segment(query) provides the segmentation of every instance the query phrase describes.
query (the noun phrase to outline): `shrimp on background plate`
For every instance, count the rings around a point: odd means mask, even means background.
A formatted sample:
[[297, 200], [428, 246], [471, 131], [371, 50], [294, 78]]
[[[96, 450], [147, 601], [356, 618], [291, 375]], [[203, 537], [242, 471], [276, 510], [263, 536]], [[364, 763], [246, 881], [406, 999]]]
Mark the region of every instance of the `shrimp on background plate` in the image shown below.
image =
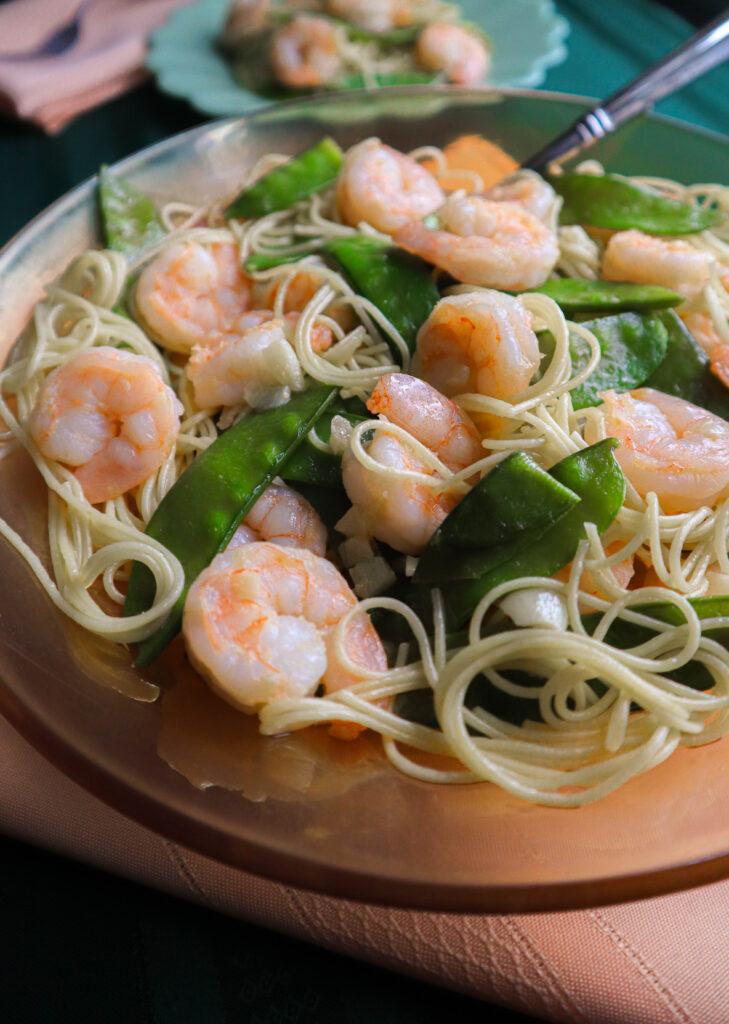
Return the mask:
[[421, 257], [464, 283], [508, 290], [527, 290], [543, 284], [557, 261], [559, 250], [555, 234], [533, 214], [511, 202], [498, 202], [479, 196], [466, 196], [454, 194], [437, 213], [441, 229], [428, 228], [424, 223], [406, 223], [392, 234], [395, 244]]
[[[360, 462], [350, 448], [345, 448], [342, 460], [343, 483], [353, 507], [336, 526], [348, 535], [363, 535], [381, 540], [402, 553], [414, 555], [420, 554], [437, 528], [461, 496], [410, 478], [388, 478]], [[484, 456], [480, 436], [468, 415], [423, 380], [405, 374], [393, 373], [381, 378], [367, 403], [367, 408], [408, 432], [438, 458], [451, 472], [458, 472]], [[414, 472], [432, 478], [436, 486], [441, 478], [435, 476], [434, 470], [401, 439], [377, 429], [366, 453], [375, 461], [396, 471]]]
[[114, 499], [142, 483], [162, 466], [175, 445], [183, 407], [172, 390], [163, 380], [158, 366], [147, 357], [109, 347], [98, 347], [84, 351], [50, 373], [43, 383], [29, 419], [30, 434], [44, 457], [72, 467], [89, 503], [96, 504]]
[[462, 26], [446, 22], [438, 21], [429, 24], [420, 34], [416, 43], [415, 51], [418, 62], [427, 70], [443, 73], [449, 82], [462, 85], [477, 84], [484, 81], [490, 64], [489, 52], [483, 41], [472, 32]]
[[337, 201], [340, 214], [346, 224], [354, 226], [364, 221], [379, 231], [390, 234], [410, 222], [420, 220], [441, 206], [445, 199], [445, 194], [433, 175], [417, 161], [374, 138], [369, 138], [351, 148], [346, 152], [337, 183]]
[[362, 671], [352, 672], [335, 644], [334, 629], [344, 615], [358, 603], [349, 585], [332, 563], [308, 550], [263, 542], [232, 547], [217, 556], [192, 584], [187, 597], [183, 617], [183, 635], [192, 664], [220, 696], [240, 709], [250, 713], [278, 699], [312, 696], [321, 683], [329, 693], [386, 670], [386, 658], [379, 636], [366, 615], [353, 616], [344, 638], [344, 652]]
[[271, 43], [270, 58], [274, 75], [280, 83], [295, 88], [314, 88], [332, 83], [340, 73], [341, 63], [338, 34], [335, 25], [328, 19], [314, 15], [302, 14], [294, 18], [276, 32]]
[[240, 268], [238, 248], [232, 243], [225, 242], [207, 245], [189, 241], [170, 244], [142, 271], [134, 293], [134, 304], [144, 324], [167, 350], [186, 353], [196, 344], [204, 343], [217, 335], [235, 332], [238, 318], [248, 310], [250, 302], [250, 282]]
[[350, 22], [372, 33], [388, 32], [393, 29], [409, 25], [416, 19], [419, 0], [326, 0], [326, 11], [332, 15]]
[[590, 445], [604, 436], [616, 437], [621, 443], [614, 453], [627, 479], [643, 498], [654, 491], [663, 511], [668, 514], [683, 513], [714, 504], [729, 495], [729, 423], [704, 409], [682, 399], [648, 388], [640, 388], [627, 393], [605, 392], [595, 418], [588, 418], [585, 429], [585, 439]]

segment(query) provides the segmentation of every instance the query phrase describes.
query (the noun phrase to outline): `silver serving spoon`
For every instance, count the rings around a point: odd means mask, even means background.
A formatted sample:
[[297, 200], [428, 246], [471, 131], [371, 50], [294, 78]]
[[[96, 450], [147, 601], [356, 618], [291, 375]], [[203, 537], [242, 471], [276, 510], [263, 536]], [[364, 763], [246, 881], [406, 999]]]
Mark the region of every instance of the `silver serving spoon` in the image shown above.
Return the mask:
[[634, 117], [652, 107], [656, 102], [686, 85], [729, 58], [729, 7], [704, 28], [642, 74], [581, 117], [563, 133], [522, 163], [522, 167], [540, 171], [552, 163], [572, 157], [580, 150], [603, 138]]
[[55, 30], [41, 43], [29, 50], [5, 53], [0, 51], [0, 61], [28, 61], [61, 55], [73, 47], [80, 37], [83, 19], [90, 8], [99, 0], [83, 0], [71, 18]]

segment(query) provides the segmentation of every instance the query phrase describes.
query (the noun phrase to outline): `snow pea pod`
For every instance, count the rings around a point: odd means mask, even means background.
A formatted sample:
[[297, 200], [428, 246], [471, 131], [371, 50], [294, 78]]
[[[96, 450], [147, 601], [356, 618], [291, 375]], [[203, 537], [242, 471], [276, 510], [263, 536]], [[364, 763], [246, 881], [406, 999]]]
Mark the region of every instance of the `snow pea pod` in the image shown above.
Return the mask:
[[107, 247], [122, 254], [131, 262], [146, 249], [163, 238], [167, 233], [156, 207], [150, 198], [123, 180], [112, 175], [107, 166], [102, 166], [99, 172], [99, 185], [98, 190], [103, 232]]
[[[317, 446], [308, 434], [287, 461], [282, 475], [286, 481], [293, 482], [297, 487], [301, 484], [317, 485], [321, 487], [338, 488], [342, 486], [341, 456]], [[317, 422], [314, 431], [319, 440], [327, 444], [330, 438], [332, 418], [338, 414], [354, 425], [370, 417], [365, 405], [357, 398], [339, 399], [329, 405]]]
[[251, 273], [290, 263], [297, 262], [306, 256], [311, 255], [318, 251], [319, 246], [312, 245], [303, 250], [293, 253], [277, 254], [269, 252], [265, 253], [256, 252], [248, 256], [244, 264], [244, 270]]
[[[585, 537], [584, 523], [593, 522], [601, 534], [610, 525], [623, 503], [625, 492], [625, 480], [613, 453], [618, 444], [615, 438], [607, 438], [594, 445], [568, 456], [548, 471], [558, 481], [582, 499], [546, 530], [534, 536], [530, 531], [520, 538], [493, 550], [491, 564], [485, 565], [483, 574], [479, 578], [445, 581], [441, 587], [445, 605], [447, 629], [455, 630], [461, 628], [482, 598], [494, 587], [504, 582], [524, 576], [550, 576], [572, 559], [579, 541]], [[430, 606], [429, 585], [424, 593], [421, 584], [418, 604], [424, 609]]]
[[312, 147], [272, 170], [240, 193], [225, 210], [225, 216], [230, 219], [250, 219], [288, 208], [300, 200], [327, 187], [335, 181], [342, 163], [343, 155], [341, 148], [333, 139], [326, 137]]
[[582, 313], [618, 313], [626, 311], [641, 311], [661, 309], [680, 305], [684, 300], [683, 296], [666, 288], [656, 285], [648, 285], [598, 280], [592, 281], [568, 278], [560, 278], [547, 281], [533, 291], [543, 294], [553, 299], [567, 315]]
[[645, 381], [643, 385], [692, 402], [729, 421], [729, 390], [710, 372], [710, 360], [683, 322], [674, 312], [670, 310], [657, 314], [667, 329], [668, 348], [665, 357], [652, 374]]
[[[595, 335], [601, 348], [601, 361], [588, 379], [571, 392], [573, 408], [580, 409], [601, 404], [601, 392], [611, 388], [621, 391], [637, 387], [644, 383], [661, 364], [668, 352], [668, 330], [660, 316], [634, 313], [624, 313], [582, 322]], [[581, 370], [589, 362], [590, 350], [585, 338], [570, 330], [569, 345], [574, 372]], [[550, 334], [544, 332], [539, 335], [540, 350], [549, 357], [554, 351], [554, 340]]]
[[[169, 615], [156, 632], [139, 644], [137, 663], [144, 666], [156, 657], [179, 631], [184, 601], [188, 587], [219, 551], [224, 548], [238, 525], [273, 478], [281, 473], [287, 459], [336, 396], [337, 389], [324, 385], [315, 385], [291, 399], [286, 405], [250, 415], [219, 436], [213, 444], [197, 456], [166, 495], [147, 525], [146, 533], [163, 544], [180, 560], [185, 573], [186, 587]], [[150, 608], [154, 597], [154, 580], [148, 569], [140, 563], [133, 564], [124, 610], [125, 615], [136, 614]]]
[[[415, 351], [418, 330], [441, 297], [433, 280], [430, 266], [421, 259], [379, 239], [359, 236], [332, 239], [324, 245], [324, 251], [334, 257], [356, 291], [374, 303], [399, 331], [411, 352]], [[399, 352], [391, 342], [394, 355], [399, 358]]]
[[667, 235], [679, 235], [693, 233], [711, 228], [725, 220], [725, 215], [713, 208], [696, 206], [663, 196], [635, 184], [620, 176], [566, 173], [550, 177], [549, 181], [564, 201], [560, 214], [560, 223], [564, 225], [576, 224], [620, 230], [636, 228], [646, 232]]
[[528, 537], [533, 539], [542, 534], [580, 501], [579, 496], [538, 465], [531, 456], [523, 452], [513, 452], [480, 480], [447, 517], [433, 536], [418, 563], [414, 577], [416, 581], [440, 582], [457, 579], [478, 579], [492, 566], [503, 560], [503, 547]]

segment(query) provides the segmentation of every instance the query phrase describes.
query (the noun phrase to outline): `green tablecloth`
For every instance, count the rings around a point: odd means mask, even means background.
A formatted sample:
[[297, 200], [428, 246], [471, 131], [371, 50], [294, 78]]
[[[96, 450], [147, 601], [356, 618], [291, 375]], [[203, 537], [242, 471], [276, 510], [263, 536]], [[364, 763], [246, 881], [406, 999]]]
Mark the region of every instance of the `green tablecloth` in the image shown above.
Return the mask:
[[[55, 1020], [62, 1012], [74, 1022], [141, 1021], [218, 1024], [235, 1021], [298, 1022], [397, 1022], [403, 1024], [456, 1017], [465, 1024], [490, 1015], [483, 1005], [204, 911], [7, 840], [0, 840], [0, 903], [5, 940], [0, 977], [0, 1018], [10, 1022]], [[200, 116], [184, 104], [164, 97], [151, 83], [79, 119], [56, 138], [46, 138], [25, 125], [0, 121], [0, 165], [4, 187], [0, 213], [0, 245], [43, 208], [99, 168], [159, 139], [200, 122]], [[691, 33], [687, 21], [647, 0], [565, 0], [556, 6], [571, 21], [568, 61], [548, 73], [544, 88], [604, 97]], [[729, 132], [729, 69], [723, 67], [660, 106], [661, 111], [717, 131]], [[516, 1024], [527, 1019], [513, 1013], [500, 1018]]]

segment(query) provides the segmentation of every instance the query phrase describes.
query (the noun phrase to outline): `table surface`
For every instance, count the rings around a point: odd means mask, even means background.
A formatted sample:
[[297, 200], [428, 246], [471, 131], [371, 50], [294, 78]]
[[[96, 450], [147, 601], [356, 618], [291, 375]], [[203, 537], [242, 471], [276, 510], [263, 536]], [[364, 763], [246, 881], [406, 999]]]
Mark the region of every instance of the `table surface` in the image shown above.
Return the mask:
[[[455, 1016], [464, 1024], [484, 1019], [483, 1004], [222, 916], [0, 837], [0, 903], [6, 940], [0, 976], [0, 1015], [12, 1021], [40, 1021], [55, 1017], [48, 1007], [61, 1006], [76, 1024], [114, 1020], [219, 1024], [242, 1020], [273, 1022], [396, 1022], [406, 1024]], [[151, 143], [201, 122], [203, 118], [188, 106], [162, 95], [151, 82], [79, 119], [52, 139], [25, 125], [0, 120], [0, 154], [5, 200], [0, 206], [0, 246], [50, 202], [96, 171], [100, 163], [111, 163]], [[565, 0], [555, 5], [571, 21], [568, 61], [549, 72], [543, 88], [604, 97], [687, 37], [693, 29], [680, 16], [649, 0], [616, 0], [600, 5], [592, 0]], [[716, 131], [729, 131], [729, 68], [717, 69], [657, 109]], [[714, 15], [725, 3], [698, 0], [685, 8], [696, 23]], [[500, 1017], [509, 1024], [526, 1024], [527, 1018], [513, 1012]]]

